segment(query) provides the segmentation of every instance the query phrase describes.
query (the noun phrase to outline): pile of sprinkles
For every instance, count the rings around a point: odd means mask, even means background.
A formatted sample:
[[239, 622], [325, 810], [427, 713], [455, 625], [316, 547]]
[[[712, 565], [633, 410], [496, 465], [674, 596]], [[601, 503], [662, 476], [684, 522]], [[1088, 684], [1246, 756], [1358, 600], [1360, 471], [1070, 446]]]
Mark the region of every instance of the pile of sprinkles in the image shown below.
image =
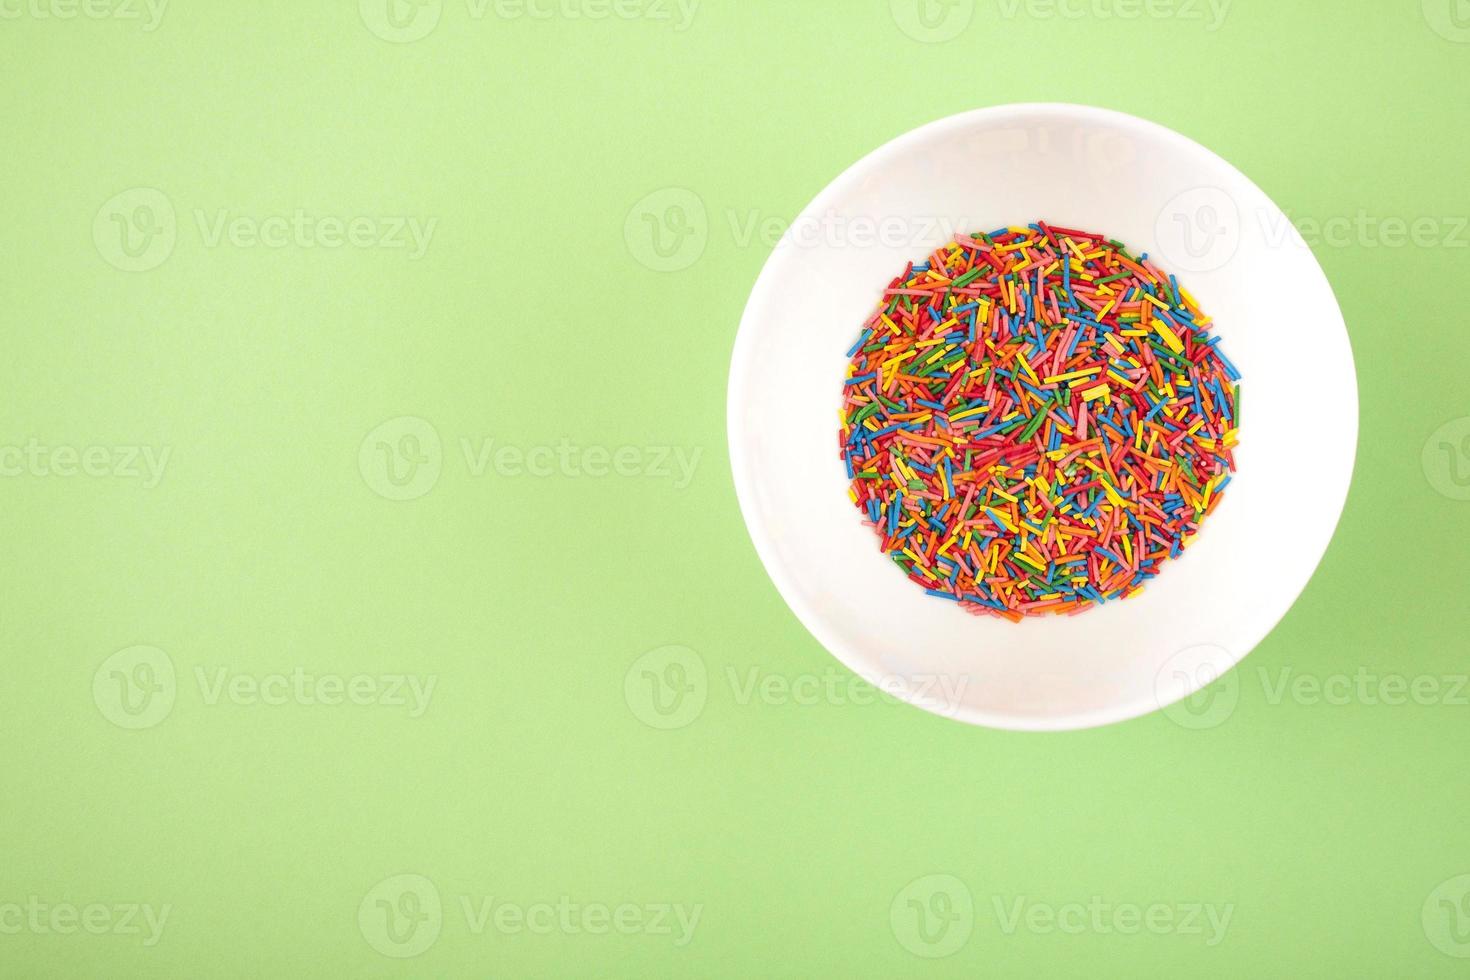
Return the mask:
[[1239, 374], [1209, 332], [1210, 320], [1174, 276], [1102, 235], [1039, 223], [959, 237], [893, 280], [849, 355], [839, 436], [853, 500], [895, 564], [931, 595], [1016, 622], [1029, 615], [1075, 613], [1107, 600], [1132, 596], [1188, 544], [1231, 480], [1240, 408]]

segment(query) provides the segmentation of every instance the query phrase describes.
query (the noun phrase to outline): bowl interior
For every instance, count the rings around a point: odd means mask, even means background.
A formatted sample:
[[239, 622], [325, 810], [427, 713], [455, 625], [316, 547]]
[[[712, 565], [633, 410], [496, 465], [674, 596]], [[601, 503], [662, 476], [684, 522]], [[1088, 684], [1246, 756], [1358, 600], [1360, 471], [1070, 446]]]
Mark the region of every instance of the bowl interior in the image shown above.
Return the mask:
[[[799, 216], [768, 262], [750, 298], [737, 340], [729, 391], [729, 448], [742, 510], [761, 558], [784, 598], [811, 632], [850, 669], [930, 710], [975, 723], [1025, 730], [1085, 727], [1140, 715], [1189, 694], [1231, 667], [1263, 637], [1295, 600], [1324, 552], [1346, 496], [1356, 437], [1356, 391], [1349, 343], [1339, 310], [1320, 266], [1285, 217], [1247, 178], [1209, 151], [1174, 132], [1124, 114], [1076, 106], [1032, 105], [979, 110], [926, 126], [879, 149], [839, 177]], [[1238, 473], [1194, 542], [1137, 596], [1069, 617], [1032, 618], [1018, 624], [969, 614], [957, 605], [927, 596], [890, 563], [848, 499], [836, 432], [847, 351], [892, 276], [960, 233], [1038, 220], [1105, 234], [1153, 258], [1197, 298], [1243, 378]]]

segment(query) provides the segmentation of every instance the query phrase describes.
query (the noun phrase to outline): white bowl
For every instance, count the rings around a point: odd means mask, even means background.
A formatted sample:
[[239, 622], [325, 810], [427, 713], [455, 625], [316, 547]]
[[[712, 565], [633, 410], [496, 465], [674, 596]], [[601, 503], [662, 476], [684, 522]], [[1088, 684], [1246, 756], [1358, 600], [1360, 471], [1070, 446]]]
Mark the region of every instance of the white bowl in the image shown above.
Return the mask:
[[[736, 340], [729, 383], [728, 420], [731, 462], [741, 509], [760, 558], [784, 599], [811, 633], [844, 664], [873, 684], [934, 712], [968, 722], [1008, 729], [1061, 730], [1108, 724], [1173, 704], [1227, 671], [1267, 635], [1300, 594], [1328, 545], [1350, 484], [1357, 430], [1357, 396], [1352, 357], [1342, 315], [1319, 264], [1285, 216], [1252, 182], [1215, 154], [1173, 131], [1122, 113], [1070, 104], [1006, 105], [962, 114], [917, 129], [868, 155], [832, 182], [805, 210], [773, 252], [753, 289]], [[1164, 565], [1141, 594], [1068, 617], [1036, 617], [1017, 623], [969, 614], [956, 604], [927, 596], [894, 567], [850, 501], [836, 433], [847, 351], [891, 278], [960, 231], [989, 230], [1038, 220], [1115, 237], [1175, 273], [1214, 321], [1223, 349], [1243, 374], [1237, 474], [1187, 552]]]

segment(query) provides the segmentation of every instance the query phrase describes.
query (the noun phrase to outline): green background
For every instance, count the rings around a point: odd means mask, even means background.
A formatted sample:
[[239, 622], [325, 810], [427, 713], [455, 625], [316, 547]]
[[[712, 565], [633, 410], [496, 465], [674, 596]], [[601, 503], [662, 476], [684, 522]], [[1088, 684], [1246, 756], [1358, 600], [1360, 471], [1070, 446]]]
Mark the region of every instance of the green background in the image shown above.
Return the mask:
[[[162, 480], [23, 470], [0, 479], [5, 564], [0, 697], [0, 903], [170, 905], [163, 936], [0, 931], [0, 974], [19, 977], [992, 975], [1453, 976], [1470, 971], [1420, 918], [1461, 900], [1470, 861], [1465, 755], [1470, 706], [1446, 691], [1466, 673], [1463, 563], [1470, 507], [1435, 430], [1469, 413], [1462, 285], [1470, 258], [1463, 116], [1470, 89], [1470, 10], [1434, 0], [1235, 1], [1221, 22], [1101, 5], [933, 8], [949, 38], [928, 44], [903, 31], [904, 3], [704, 0], [684, 30], [644, 2], [640, 17], [474, 16], [466, 0], [445, 0], [432, 32], [402, 43], [354, 2], [173, 3], [159, 21], [38, 16], [53, 0], [6, 0], [1, 20], [0, 447], [148, 447], [171, 452]], [[1347, 241], [1314, 243], [1346, 315], [1359, 370], [1361, 433], [1354, 484], [1334, 543], [1292, 613], [1227, 680], [1235, 708], [1198, 729], [1161, 714], [1098, 730], [1040, 737], [966, 727], [896, 703], [852, 704], [848, 676], [802, 628], [769, 583], [741, 525], [724, 446], [725, 381], [734, 330], [769, 243], [742, 234], [751, 217], [788, 222], [832, 177], [872, 148], [922, 123], [979, 105], [1054, 99], [1120, 108], [1182, 131], [1235, 163], [1296, 219], [1371, 219]], [[703, 906], [694, 937], [470, 929], [460, 899]], [[428, 708], [208, 699], [196, 676], [434, 674]], [[1111, 905], [1233, 905], [1226, 936], [1000, 928], [995, 902], [1059, 907], [1096, 898]], [[300, 210], [313, 217], [437, 220], [428, 249], [248, 245], [206, 235], [219, 211], [255, 221]], [[974, 899], [973, 935], [949, 958], [918, 957], [894, 933], [889, 908], [914, 878], [956, 877]], [[415, 959], [381, 955], [357, 913], [381, 880], [423, 874], [444, 902], [440, 935]], [[92, 683], [112, 654], [141, 643], [165, 652], [178, 673], [173, 710], [139, 731], [118, 726]], [[376, 426], [403, 415], [427, 420], [442, 441], [438, 482], [415, 500], [388, 500], [362, 446]], [[698, 717], [669, 731], [645, 723], [638, 658], [671, 644], [708, 668]], [[635, 448], [624, 473], [534, 476], [509, 463], [473, 473], [462, 446]], [[129, 272], [106, 233], [113, 214], [136, 216], [137, 188], [157, 189], [173, 209], [176, 242], [155, 268]], [[1271, 694], [1286, 671], [1315, 678], [1400, 675], [1444, 682], [1432, 704]], [[637, 202], [657, 193], [705, 208], [676, 271], [656, 271]], [[742, 692], [750, 674], [836, 685], [812, 704]], [[1384, 219], [1436, 221], [1438, 240], [1396, 244]], [[663, 448], [701, 456], [688, 485], [654, 465]]]

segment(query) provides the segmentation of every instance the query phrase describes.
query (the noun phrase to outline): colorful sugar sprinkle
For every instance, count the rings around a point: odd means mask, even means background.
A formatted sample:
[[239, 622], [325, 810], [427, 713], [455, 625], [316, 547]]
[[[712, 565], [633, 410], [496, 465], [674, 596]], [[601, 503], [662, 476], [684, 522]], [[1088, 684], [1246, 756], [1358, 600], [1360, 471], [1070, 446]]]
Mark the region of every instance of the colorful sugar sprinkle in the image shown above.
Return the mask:
[[1135, 594], [1189, 543], [1232, 479], [1240, 403], [1239, 374], [1209, 332], [1211, 321], [1177, 280], [1148, 259], [1101, 235], [1039, 223], [957, 238], [893, 280], [849, 353], [840, 438], [853, 500], [895, 564], [931, 595], [958, 602], [969, 611], [1020, 621], [1024, 616], [1069, 613]]

